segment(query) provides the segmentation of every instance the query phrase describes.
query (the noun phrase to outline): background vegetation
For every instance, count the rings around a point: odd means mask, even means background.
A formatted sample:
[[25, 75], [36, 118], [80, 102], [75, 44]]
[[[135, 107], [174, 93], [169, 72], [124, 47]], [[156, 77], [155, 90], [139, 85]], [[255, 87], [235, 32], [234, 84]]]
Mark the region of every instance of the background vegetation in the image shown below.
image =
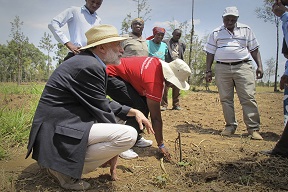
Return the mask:
[[[4, 44], [0, 44], [0, 132], [1, 137], [0, 140], [1, 144], [0, 149], [0, 159], [6, 155], [5, 149], [9, 146], [18, 146], [27, 140], [32, 118], [39, 98], [45, 82], [49, 77], [53, 71], [63, 60], [67, 53], [66, 47], [61, 44], [52, 44], [52, 34], [44, 33], [38, 47], [29, 42], [29, 38], [23, 33], [21, 28], [24, 24], [17, 15], [11, 23], [11, 34], [12, 40]], [[207, 38], [200, 39], [194, 32], [193, 26], [186, 21], [179, 23], [175, 23], [173, 17], [169, 24], [165, 38], [170, 38], [173, 30], [177, 28], [182, 29], [182, 39], [186, 44], [187, 48], [185, 54], [184, 59], [189, 65], [192, 71], [189, 81], [192, 91], [196, 91], [203, 88], [205, 90], [212, 90], [209, 86], [215, 86], [215, 83], [207, 84], [205, 81], [206, 61], [206, 53], [202, 50]], [[132, 12], [128, 13], [122, 22], [122, 34], [129, 32], [132, 18], [139, 17], [143, 18], [145, 21], [150, 19], [151, 8], [146, 0], [134, 0], [136, 7], [136, 14]], [[267, 81], [260, 80], [256, 82], [259, 86], [272, 86], [274, 83], [274, 91], [277, 91], [277, 68], [278, 58], [276, 55], [276, 59], [272, 58], [265, 62], [265, 73]], [[270, 11], [271, 4], [275, 1], [269, 0], [263, 0], [264, 6], [255, 10], [257, 16], [267, 22], [274, 22], [278, 32], [279, 22]], [[275, 73], [275, 81], [271, 83], [270, 78]], [[10, 103], [16, 103], [10, 100], [19, 100], [16, 106]], [[277, 49], [279, 48], [278, 42]]]
[[[48, 33], [44, 33], [42, 38], [40, 41], [38, 46], [29, 42], [29, 38], [22, 32], [22, 27], [24, 24], [18, 16], [15, 16], [15, 19], [9, 23], [11, 23], [11, 31], [10, 35], [12, 39], [5, 44], [0, 44], [0, 82], [17, 82], [18, 85], [24, 82], [45, 82], [56, 67], [62, 62], [68, 51], [63, 44], [52, 44], [52, 35]], [[187, 21], [175, 22], [174, 17], [169, 21], [166, 30], [165, 38], [170, 38], [173, 30], [177, 28], [182, 29], [182, 39], [186, 44], [186, 49], [184, 59], [189, 65], [192, 71], [192, 74], [188, 82], [193, 86], [206, 86], [206, 89], [209, 90], [208, 84], [204, 81], [204, 77], [206, 69], [205, 63], [206, 55], [203, 49], [207, 37], [200, 38], [194, 32], [193, 13], [194, 5], [192, 11], [192, 24]], [[279, 21], [271, 11], [271, 4], [275, 1], [271, 0], [263, 0], [263, 7], [255, 8], [255, 13], [257, 17], [267, 22], [275, 23], [277, 35], [277, 52], [276, 56], [271, 58], [267, 61], [263, 61], [265, 69], [265, 77], [261, 84], [268, 82], [267, 86], [274, 85], [274, 91], [277, 91], [277, 79], [279, 75], [277, 73], [278, 66], [279, 32]], [[147, 0], [130, 0], [135, 2], [135, 10], [128, 13], [126, 17], [123, 19], [121, 28], [122, 34], [128, 33], [130, 29], [132, 19], [138, 17], [142, 18], [146, 21], [151, 19], [150, 14], [152, 10]], [[270, 82], [270, 78], [274, 75], [274, 82]]]
[[0, 83], [0, 128], [0, 159], [1, 159], [7, 156], [10, 148], [22, 146], [27, 143], [28, 138], [31, 126], [33, 116], [41, 94], [45, 84], [27, 84], [18, 86], [16, 83]]

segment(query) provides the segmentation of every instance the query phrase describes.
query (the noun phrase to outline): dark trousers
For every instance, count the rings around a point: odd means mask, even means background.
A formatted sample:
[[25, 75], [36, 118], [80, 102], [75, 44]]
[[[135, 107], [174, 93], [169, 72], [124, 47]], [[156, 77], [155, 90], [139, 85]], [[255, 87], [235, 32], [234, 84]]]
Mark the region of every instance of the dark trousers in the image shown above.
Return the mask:
[[[115, 101], [116, 101], [121, 104], [124, 105], [137, 109], [140, 111], [148, 118], [149, 110], [147, 104], [146, 97], [142, 96], [140, 96], [138, 92], [132, 87], [132, 85], [122, 79], [118, 77], [112, 77], [108, 76], [108, 81], [107, 90], [106, 92], [109, 97]], [[135, 118], [136, 117], [131, 117], [126, 121], [126, 125], [129, 125], [133, 127], [137, 130], [138, 134], [138, 140], [141, 138], [140, 133], [143, 133], [142, 132], [139, 127], [139, 125]]]
[[162, 99], [161, 103], [161, 107], [162, 106], [167, 108], [168, 106], [168, 93], [170, 86], [172, 89], [172, 107], [174, 108], [178, 106], [179, 108], [180, 106], [179, 100], [180, 94], [180, 89], [178, 88], [174, 85], [170, 83], [165, 83], [165, 86]]
[[273, 150], [273, 151], [278, 152], [284, 154], [288, 156], [288, 123], [286, 123], [286, 125], [282, 134], [279, 141], [277, 143]]

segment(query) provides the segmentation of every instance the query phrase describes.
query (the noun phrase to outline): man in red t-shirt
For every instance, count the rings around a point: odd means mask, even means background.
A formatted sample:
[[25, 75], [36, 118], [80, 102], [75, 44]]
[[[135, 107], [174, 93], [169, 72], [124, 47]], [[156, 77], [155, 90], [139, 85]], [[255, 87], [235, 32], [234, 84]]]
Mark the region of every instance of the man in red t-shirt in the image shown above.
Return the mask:
[[[167, 81], [173, 84], [182, 90], [189, 90], [189, 85], [186, 81], [192, 72], [189, 67], [182, 59], [177, 59], [169, 63], [167, 63], [155, 57], [130, 57], [128, 58], [121, 58], [121, 64], [117, 66], [113, 65], [108, 65], [107, 68], [108, 79], [107, 94], [114, 100], [123, 105], [124, 104], [130, 106], [139, 110], [147, 116], [150, 113], [151, 120], [153, 128], [155, 131], [155, 138], [160, 152], [168, 159], [170, 159], [170, 155], [163, 142], [163, 126], [160, 107], [165, 81]], [[134, 127], [138, 132], [138, 139], [135, 146], [142, 147], [152, 146], [152, 141], [150, 142], [141, 137], [138, 123], [132, 118], [127, 120], [126, 124]], [[139, 156], [130, 149], [119, 156], [127, 159], [135, 158]]]

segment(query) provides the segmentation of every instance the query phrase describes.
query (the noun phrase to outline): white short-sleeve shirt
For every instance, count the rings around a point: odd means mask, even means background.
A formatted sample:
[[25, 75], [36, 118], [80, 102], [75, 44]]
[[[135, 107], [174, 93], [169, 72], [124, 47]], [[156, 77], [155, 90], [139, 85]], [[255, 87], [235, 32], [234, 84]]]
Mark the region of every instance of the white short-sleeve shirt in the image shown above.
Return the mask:
[[234, 34], [232, 33], [223, 25], [217, 28], [209, 35], [208, 40], [204, 48], [205, 51], [209, 53], [214, 54], [214, 60], [224, 62], [235, 62], [245, 60], [250, 58], [250, 52], [255, 50], [260, 46], [254, 34], [249, 26], [237, 22], [234, 30]]

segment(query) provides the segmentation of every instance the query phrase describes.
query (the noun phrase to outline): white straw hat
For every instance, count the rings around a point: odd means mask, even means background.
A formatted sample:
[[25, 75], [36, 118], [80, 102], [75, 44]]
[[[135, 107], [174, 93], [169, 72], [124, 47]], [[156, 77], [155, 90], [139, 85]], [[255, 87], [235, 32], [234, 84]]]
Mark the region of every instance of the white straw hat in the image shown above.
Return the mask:
[[188, 65], [184, 61], [180, 59], [176, 59], [169, 63], [166, 62], [159, 59], [162, 65], [163, 74], [165, 79], [177, 87], [182, 90], [187, 90], [191, 87], [190, 86], [186, 81], [191, 74], [191, 70]]
[[81, 50], [93, 47], [99, 45], [112, 42], [127, 40], [127, 37], [123, 37], [119, 36], [117, 29], [114, 26], [110, 25], [103, 24], [103, 25], [94, 26], [85, 33], [85, 35], [87, 39], [87, 45], [81, 48]]

